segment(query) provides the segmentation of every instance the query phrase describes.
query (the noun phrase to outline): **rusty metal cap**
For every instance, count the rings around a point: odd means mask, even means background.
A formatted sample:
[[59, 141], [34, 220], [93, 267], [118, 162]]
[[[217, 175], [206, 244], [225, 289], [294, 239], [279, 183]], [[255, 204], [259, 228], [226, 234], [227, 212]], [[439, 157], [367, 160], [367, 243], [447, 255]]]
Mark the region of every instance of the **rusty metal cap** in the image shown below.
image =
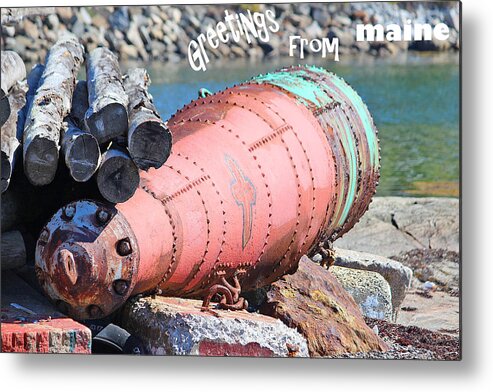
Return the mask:
[[[81, 200], [70, 204], [74, 213], [70, 220], [66, 220], [65, 207], [59, 210], [43, 229], [36, 246], [36, 270], [41, 285], [48, 296], [56, 303], [65, 303], [64, 311], [76, 319], [92, 319], [105, 317], [122, 305], [131, 294], [136, 282], [139, 260], [139, 250], [136, 238], [125, 218], [111, 205], [88, 200]], [[105, 219], [100, 218], [104, 215]]]

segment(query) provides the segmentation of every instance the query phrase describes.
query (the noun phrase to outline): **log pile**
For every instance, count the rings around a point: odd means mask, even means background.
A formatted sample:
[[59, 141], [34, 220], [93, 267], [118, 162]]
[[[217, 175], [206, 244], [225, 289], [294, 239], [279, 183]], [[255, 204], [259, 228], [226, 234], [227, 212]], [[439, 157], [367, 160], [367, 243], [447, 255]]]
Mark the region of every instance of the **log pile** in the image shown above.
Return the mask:
[[150, 78], [145, 69], [131, 69], [126, 76], [121, 73], [117, 57], [107, 48], [99, 47], [87, 54], [85, 59], [87, 80], [76, 80], [84, 60], [84, 49], [73, 34], [64, 32], [49, 52], [45, 64], [36, 64], [26, 78], [26, 69], [20, 57], [15, 52], [2, 52], [2, 85], [0, 101], [0, 122], [2, 126], [2, 194], [8, 188], [14, 168], [17, 152], [22, 144], [22, 165], [25, 176], [33, 186], [45, 186], [53, 182], [59, 168], [59, 160], [64, 163], [74, 181], [85, 182], [94, 179], [103, 197], [113, 203], [125, 201], [133, 195], [139, 183], [138, 171], [162, 166], [171, 152], [171, 135], [166, 125], [160, 117], [148, 91]]
[[[171, 135], [165, 123], [160, 117], [149, 93], [150, 78], [145, 69], [131, 69], [126, 76], [121, 73], [117, 57], [107, 48], [99, 47], [87, 54], [73, 33], [63, 32], [48, 54], [45, 63], [34, 65], [28, 74], [21, 58], [13, 51], [1, 51], [0, 123], [1, 127], [2, 257], [2, 268], [16, 268], [23, 264], [25, 257], [25, 247], [22, 232], [36, 233], [48, 217], [63, 204], [81, 197], [106, 200], [113, 203], [125, 202], [135, 193], [140, 181], [139, 171], [162, 166], [171, 153]], [[85, 61], [87, 80], [78, 80]]]
[[0, 114], [1, 140], [1, 189], [2, 193], [6, 190], [9, 185], [20, 145], [20, 137], [17, 126], [18, 122], [18, 112], [25, 106], [26, 100], [25, 96], [27, 90], [25, 78], [26, 78], [26, 68], [20, 56], [11, 51], [1, 51], [1, 78], [0, 101]]

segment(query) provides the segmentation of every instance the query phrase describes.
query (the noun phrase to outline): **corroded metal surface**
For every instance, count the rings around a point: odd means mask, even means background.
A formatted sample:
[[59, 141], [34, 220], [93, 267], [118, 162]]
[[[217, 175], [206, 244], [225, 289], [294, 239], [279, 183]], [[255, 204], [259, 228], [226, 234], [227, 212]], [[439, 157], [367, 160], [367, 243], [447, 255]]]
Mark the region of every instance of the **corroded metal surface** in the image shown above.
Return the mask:
[[[212, 95], [203, 94], [175, 114], [167, 123], [174, 137], [173, 152], [164, 166], [141, 173], [140, 187], [131, 199], [108, 209], [110, 217], [106, 226], [96, 226], [96, 211], [101, 205], [83, 200], [84, 209], [79, 217], [79, 208], [70, 222], [63, 220], [60, 210], [46, 227], [49, 231], [47, 240], [38, 242], [37, 261], [44, 287], [51, 298], [68, 303], [72, 315], [85, 318], [107, 313], [119, 306], [128, 296], [158, 288], [162, 294], [186, 297], [201, 297], [214, 285], [233, 278], [241, 270], [240, 282], [243, 289], [260, 287], [296, 270], [299, 258], [323, 241], [333, 241], [352, 227], [367, 209], [378, 182], [379, 165], [377, 132], [367, 108], [351, 87], [335, 75], [314, 67], [293, 67], [259, 77]], [[114, 279], [127, 280], [125, 294], [116, 294]], [[123, 278], [110, 271], [119, 266], [131, 272]], [[117, 245], [128, 238], [128, 244], [120, 245], [131, 252], [126, 255], [119, 254]], [[72, 276], [63, 265], [73, 265], [78, 272]], [[74, 264], [70, 260], [63, 248], [74, 254]]]

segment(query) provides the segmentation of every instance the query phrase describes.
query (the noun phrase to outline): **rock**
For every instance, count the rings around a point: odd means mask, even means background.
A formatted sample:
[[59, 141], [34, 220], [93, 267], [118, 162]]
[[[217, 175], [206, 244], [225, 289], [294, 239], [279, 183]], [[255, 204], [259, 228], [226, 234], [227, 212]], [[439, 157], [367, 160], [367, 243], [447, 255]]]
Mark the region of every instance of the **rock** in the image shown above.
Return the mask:
[[328, 34], [328, 38], [332, 40], [336, 36], [339, 40], [339, 44], [342, 46], [348, 47], [352, 46], [355, 42], [355, 38], [351, 32], [337, 27], [331, 27], [329, 30]]
[[285, 22], [289, 22], [284, 24], [286, 28], [290, 25], [295, 27], [298, 29], [304, 29], [308, 27], [312, 21], [310, 17], [301, 15], [293, 14], [286, 18]]
[[2, 36], [6, 38], [9, 37], [14, 37], [16, 32], [16, 28], [13, 26], [1, 26]]
[[157, 59], [162, 58], [162, 57], [166, 51], [166, 46], [163, 42], [157, 41], [152, 41], [150, 46], [151, 48], [151, 54], [154, 59]]
[[351, 19], [347, 16], [341, 13], [339, 13], [333, 16], [333, 25], [339, 27], [347, 27], [351, 26]]
[[313, 262], [308, 257], [304, 256], [300, 259], [298, 271], [294, 274], [286, 276], [272, 284], [266, 295], [266, 301], [260, 308], [261, 313], [278, 318], [288, 326], [296, 329], [307, 339], [310, 356], [327, 356], [335, 354], [350, 352], [385, 351], [388, 346], [365, 324], [362, 314], [354, 300], [331, 273]]
[[246, 57], [245, 51], [242, 48], [238, 46], [231, 46], [231, 53], [235, 56], [233, 57], [241, 58]]
[[375, 272], [332, 266], [330, 270], [348, 293], [353, 297], [365, 317], [391, 321], [393, 320], [393, 314], [392, 297], [390, 287], [386, 280], [379, 274]]
[[23, 27], [25, 34], [29, 37], [33, 39], [37, 39], [39, 36], [39, 32], [38, 28], [35, 23], [28, 19], [23, 20]]
[[409, 46], [409, 50], [424, 51], [446, 51], [451, 47], [451, 43], [447, 40], [438, 40], [433, 37], [432, 40], [425, 41], [423, 40], [410, 42]]
[[310, 15], [311, 8], [311, 4], [303, 3], [299, 3], [294, 5], [298, 13], [302, 15], [306, 15], [306, 16]]
[[322, 36], [322, 30], [316, 21], [313, 21], [305, 30], [306, 38], [317, 39], [321, 38]]
[[361, 52], [365, 52], [369, 51], [370, 47], [370, 45], [368, 41], [355, 41], [353, 47], [355, 47]]
[[92, 22], [93, 26], [98, 27], [96, 28], [107, 29], [109, 26], [108, 19], [99, 13], [96, 13], [92, 19]]
[[330, 23], [331, 19], [330, 15], [326, 7], [317, 7], [313, 9], [312, 14], [312, 18], [323, 28], [328, 27]]
[[110, 25], [113, 29], [117, 29], [121, 31], [125, 31], [129, 28], [130, 22], [128, 10], [128, 6], [124, 6], [120, 7], [116, 7], [114, 12], [110, 15], [109, 20]]
[[123, 312], [123, 324], [126, 329], [141, 339], [148, 352], [154, 355], [182, 355], [282, 357], [295, 356], [304, 357], [309, 356], [306, 341], [296, 330], [287, 327], [280, 321], [269, 317], [244, 311], [237, 311], [213, 310], [209, 312], [201, 311], [201, 301], [166, 297], [158, 297], [154, 299], [147, 297], [128, 305]]
[[2, 271], [2, 286], [1, 305], [2, 309], [1, 322], [1, 352], [59, 353], [91, 353], [91, 333], [88, 328], [57, 311], [44, 297], [13, 272]]
[[388, 258], [372, 254], [347, 250], [339, 248], [335, 248], [335, 266], [345, 267], [359, 270], [372, 271], [381, 275], [388, 283], [391, 290], [392, 306], [394, 310], [394, 317], [395, 317], [406, 295], [406, 291], [411, 285], [413, 275], [413, 271], [399, 262]]
[[371, 253], [389, 257], [415, 249], [429, 248], [434, 249], [442, 249], [459, 252], [459, 200], [455, 198], [422, 198], [400, 197], [375, 197], [369, 209], [358, 223], [346, 234], [334, 243], [336, 247]]
[[406, 297], [401, 306], [401, 310], [398, 315], [396, 323], [408, 326], [412, 325], [438, 332], [445, 333], [455, 336], [459, 336], [460, 318], [459, 297], [450, 295], [443, 292], [434, 292], [430, 295], [424, 297], [421, 290], [412, 290]]
[[71, 32], [77, 36], [81, 36], [85, 31], [85, 29], [86, 25], [79, 17], [72, 26], [71, 28]]
[[130, 27], [127, 32], [126, 36], [128, 41], [133, 45], [138, 52], [140, 56], [144, 61], [148, 61], [148, 55], [145, 49], [144, 44], [141, 37], [137, 23], [131, 22]]
[[46, 19], [47, 23], [46, 23], [48, 27], [52, 30], [56, 31], [59, 29], [60, 23], [58, 16], [55, 14], [49, 14]]
[[367, 24], [369, 21], [368, 13], [364, 10], [356, 10], [352, 12], [351, 18], [354, 20], [358, 20], [365, 24]]
[[403, 253], [397, 256], [393, 256], [393, 259], [397, 260], [412, 269], [415, 278], [422, 282], [429, 281], [435, 283], [440, 290], [455, 293], [459, 291], [460, 271], [460, 255], [456, 252], [443, 250], [423, 249], [416, 249], [409, 252]]
[[163, 41], [164, 35], [162, 27], [162, 25], [156, 25], [151, 29], [150, 33], [151, 37], [155, 40], [159, 41]]
[[64, 6], [66, 7], [56, 7], [56, 13], [61, 20], [65, 23], [69, 23], [73, 16], [74, 16], [72, 7], [68, 7]]
[[78, 20], [81, 20], [84, 24], [89, 25], [91, 25], [92, 21], [92, 19], [90, 15], [85, 7], [81, 7], [79, 10], [78, 16]]
[[125, 43], [122, 43], [119, 48], [120, 55], [120, 59], [123, 60], [135, 60], [139, 58], [139, 53], [136, 47]]

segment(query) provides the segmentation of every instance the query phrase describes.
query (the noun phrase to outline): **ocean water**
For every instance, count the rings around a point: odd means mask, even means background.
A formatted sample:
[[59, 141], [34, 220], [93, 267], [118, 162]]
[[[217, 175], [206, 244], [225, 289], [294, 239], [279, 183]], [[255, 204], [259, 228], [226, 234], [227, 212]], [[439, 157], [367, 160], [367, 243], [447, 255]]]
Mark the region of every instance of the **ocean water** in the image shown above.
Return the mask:
[[[397, 195], [420, 196], [459, 196], [459, 154], [460, 138], [459, 134], [460, 108], [459, 66], [458, 55], [449, 54], [428, 56], [408, 54], [402, 57], [386, 59], [373, 59], [368, 56], [348, 58], [342, 55], [339, 63], [309, 59], [304, 63], [322, 66], [344, 78], [363, 98], [374, 118], [379, 134], [381, 149], [381, 179], [377, 194], [381, 196]], [[275, 70], [283, 66], [295, 64], [293, 59], [271, 61], [251, 62], [247, 60], [222, 63], [210, 62], [207, 72], [194, 72], [187, 63], [171, 64], [147, 64], [152, 80], [150, 91], [160, 114], [165, 119], [169, 118], [175, 111], [196, 98], [199, 88], [204, 87], [213, 92], [246, 80], [258, 74]]]

